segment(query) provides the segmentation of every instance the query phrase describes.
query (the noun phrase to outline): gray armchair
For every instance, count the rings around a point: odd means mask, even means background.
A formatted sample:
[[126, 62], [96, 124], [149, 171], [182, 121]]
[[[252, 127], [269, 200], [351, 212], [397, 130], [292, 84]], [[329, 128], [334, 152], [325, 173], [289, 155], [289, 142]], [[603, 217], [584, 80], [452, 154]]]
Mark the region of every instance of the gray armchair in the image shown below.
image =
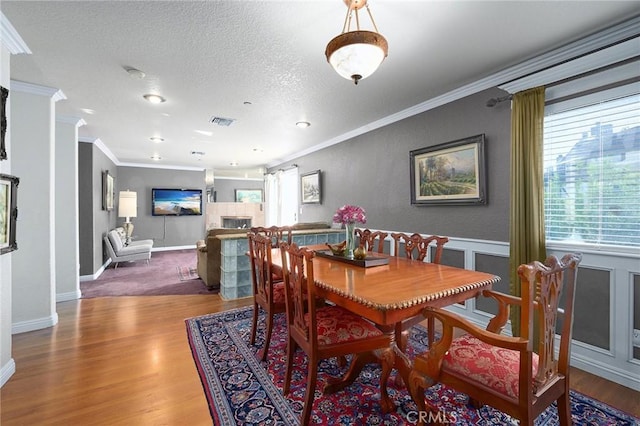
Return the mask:
[[147, 260], [148, 265], [151, 255], [151, 251], [153, 244], [152, 240], [147, 240], [136, 242], [135, 241], [125, 246], [117, 230], [112, 230], [103, 238], [104, 240], [108, 255], [115, 264], [115, 268], [117, 268], [119, 262], [142, 260]]

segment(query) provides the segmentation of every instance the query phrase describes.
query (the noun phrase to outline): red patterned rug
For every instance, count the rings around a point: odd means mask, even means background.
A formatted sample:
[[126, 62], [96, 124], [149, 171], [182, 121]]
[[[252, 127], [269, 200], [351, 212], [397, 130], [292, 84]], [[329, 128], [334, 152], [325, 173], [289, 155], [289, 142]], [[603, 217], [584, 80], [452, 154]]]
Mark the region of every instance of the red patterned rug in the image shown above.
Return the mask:
[[[302, 351], [298, 351], [292, 376], [291, 395], [284, 397], [282, 392], [286, 355], [286, 327], [284, 314], [276, 315], [271, 345], [266, 364], [255, 358], [264, 341], [263, 328], [259, 328], [255, 346], [249, 345], [252, 307], [248, 307], [194, 318], [186, 320], [187, 333], [195, 363], [203, 385], [214, 425], [298, 425], [306, 387], [307, 358]], [[394, 384], [395, 372], [389, 380], [389, 394], [396, 405], [396, 412], [384, 415], [380, 409], [379, 379], [380, 368], [374, 364], [365, 367], [356, 381], [345, 390], [326, 396], [321, 393], [328, 378], [342, 376], [348, 367], [339, 367], [333, 358], [320, 363], [315, 399], [310, 423], [326, 425], [406, 425], [415, 424], [416, 407], [405, 389]], [[476, 410], [468, 404], [468, 397], [443, 386], [435, 386], [426, 391], [426, 397], [436, 411], [445, 415], [445, 419], [458, 425], [493, 425], [518, 424], [513, 419], [499, 411], [487, 406]], [[640, 420], [577, 392], [571, 391], [572, 419], [575, 425], [639, 425]], [[411, 331], [408, 348], [409, 356], [426, 349], [427, 336], [424, 327], [416, 326]], [[535, 426], [558, 425], [557, 411], [553, 405], [536, 419]]]

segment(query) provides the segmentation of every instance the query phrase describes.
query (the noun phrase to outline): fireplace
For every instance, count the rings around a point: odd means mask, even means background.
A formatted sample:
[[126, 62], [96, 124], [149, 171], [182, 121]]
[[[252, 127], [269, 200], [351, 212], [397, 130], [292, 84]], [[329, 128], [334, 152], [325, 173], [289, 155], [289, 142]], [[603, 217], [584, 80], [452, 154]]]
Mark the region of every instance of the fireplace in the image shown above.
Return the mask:
[[222, 216], [222, 228], [230, 228], [247, 229], [251, 228], [252, 224], [252, 216]]

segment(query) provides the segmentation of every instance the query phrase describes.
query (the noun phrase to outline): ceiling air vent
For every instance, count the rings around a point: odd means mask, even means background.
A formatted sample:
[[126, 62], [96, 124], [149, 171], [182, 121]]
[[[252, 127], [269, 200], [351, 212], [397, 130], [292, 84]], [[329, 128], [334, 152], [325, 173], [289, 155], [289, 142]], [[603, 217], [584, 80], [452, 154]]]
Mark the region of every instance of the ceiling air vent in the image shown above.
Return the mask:
[[231, 125], [235, 120], [235, 119], [214, 116], [210, 118], [210, 123], [220, 125], [218, 126], [223, 126], [227, 127]]

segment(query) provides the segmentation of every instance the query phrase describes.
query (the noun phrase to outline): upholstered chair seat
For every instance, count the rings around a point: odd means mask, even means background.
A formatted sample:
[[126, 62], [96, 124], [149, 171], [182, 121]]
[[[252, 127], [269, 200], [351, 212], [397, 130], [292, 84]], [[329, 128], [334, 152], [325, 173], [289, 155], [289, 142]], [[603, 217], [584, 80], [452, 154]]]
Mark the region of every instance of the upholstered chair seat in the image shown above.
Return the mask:
[[[340, 307], [334, 306], [326, 306], [316, 310], [316, 318], [318, 334], [318, 342], [319, 346], [336, 344], [373, 337], [377, 337], [383, 334], [375, 325], [355, 314]], [[305, 314], [305, 320], [309, 325], [309, 314]]]
[[[474, 382], [476, 386], [486, 388], [517, 400], [519, 391], [520, 351], [503, 348], [486, 343], [469, 334], [465, 334], [453, 340], [451, 346], [443, 358], [442, 370], [452, 375], [463, 377], [469, 382]], [[532, 357], [532, 376], [536, 376], [538, 369], [538, 355], [534, 353]]]

